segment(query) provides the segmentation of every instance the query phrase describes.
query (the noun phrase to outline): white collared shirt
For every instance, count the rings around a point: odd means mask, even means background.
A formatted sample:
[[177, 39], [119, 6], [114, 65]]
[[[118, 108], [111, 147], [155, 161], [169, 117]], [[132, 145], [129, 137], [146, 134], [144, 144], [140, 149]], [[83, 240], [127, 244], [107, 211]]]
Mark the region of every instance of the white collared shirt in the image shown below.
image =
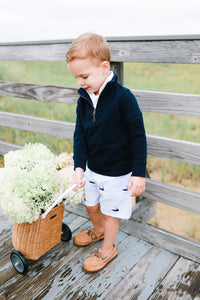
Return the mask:
[[111, 71], [110, 74], [106, 79], [102, 85], [99, 90], [99, 94], [97, 95], [96, 95], [93, 93], [89, 94], [90, 97], [93, 103], [94, 108], [96, 108], [98, 101], [100, 95], [103, 90], [108, 82], [111, 80], [112, 80], [112, 79], [114, 75], [113, 71]]

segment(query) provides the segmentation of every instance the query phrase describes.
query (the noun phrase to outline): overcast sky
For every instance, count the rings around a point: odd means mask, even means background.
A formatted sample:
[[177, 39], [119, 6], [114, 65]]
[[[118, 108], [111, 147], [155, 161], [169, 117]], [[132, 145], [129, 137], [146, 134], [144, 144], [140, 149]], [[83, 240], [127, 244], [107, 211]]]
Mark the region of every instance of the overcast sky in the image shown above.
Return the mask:
[[107, 37], [116, 36], [136, 36], [161, 35], [200, 34], [200, 0], [69, 0], [0, 0], [1, 4], [0, 15], [0, 42], [29, 41], [49, 40], [60, 39], [69, 39], [77, 37], [80, 34], [87, 31], [94, 31]]

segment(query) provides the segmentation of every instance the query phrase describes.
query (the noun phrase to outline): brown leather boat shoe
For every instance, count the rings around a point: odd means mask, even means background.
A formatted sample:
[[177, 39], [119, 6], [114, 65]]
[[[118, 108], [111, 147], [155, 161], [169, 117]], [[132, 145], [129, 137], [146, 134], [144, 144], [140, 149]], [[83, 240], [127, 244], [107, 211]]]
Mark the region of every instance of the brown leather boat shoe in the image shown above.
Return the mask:
[[86, 230], [79, 233], [75, 236], [73, 240], [75, 245], [79, 246], [83, 246], [83, 247], [88, 245], [92, 243], [93, 242], [103, 239], [104, 239], [104, 235], [97, 235], [94, 229], [95, 228], [91, 228], [91, 229]]
[[85, 272], [90, 273], [94, 273], [102, 269], [111, 261], [117, 256], [117, 252], [116, 247], [117, 246], [113, 245], [113, 250], [108, 255], [104, 255], [101, 249], [99, 249], [92, 254], [84, 263], [82, 267]]

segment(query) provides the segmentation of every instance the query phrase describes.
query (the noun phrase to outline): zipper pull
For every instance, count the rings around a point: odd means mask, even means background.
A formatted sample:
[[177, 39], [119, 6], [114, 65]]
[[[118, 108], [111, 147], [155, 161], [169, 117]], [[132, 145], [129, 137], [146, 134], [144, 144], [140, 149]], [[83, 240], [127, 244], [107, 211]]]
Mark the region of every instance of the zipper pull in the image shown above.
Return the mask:
[[94, 108], [92, 116], [92, 118], [93, 124], [96, 120], [95, 115], [96, 112], [96, 109]]

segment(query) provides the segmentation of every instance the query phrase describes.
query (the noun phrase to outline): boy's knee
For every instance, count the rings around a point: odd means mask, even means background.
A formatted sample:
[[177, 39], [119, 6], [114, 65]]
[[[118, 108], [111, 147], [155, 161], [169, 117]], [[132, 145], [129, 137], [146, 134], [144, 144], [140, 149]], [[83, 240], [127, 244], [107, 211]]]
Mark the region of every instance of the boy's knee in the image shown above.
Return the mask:
[[86, 206], [87, 211], [90, 213], [96, 214], [100, 212], [100, 204], [98, 204], [94, 206]]
[[118, 218], [111, 216], [103, 214], [104, 219], [105, 223], [106, 221], [110, 221], [115, 222], [116, 221], [117, 223], [118, 219]]

